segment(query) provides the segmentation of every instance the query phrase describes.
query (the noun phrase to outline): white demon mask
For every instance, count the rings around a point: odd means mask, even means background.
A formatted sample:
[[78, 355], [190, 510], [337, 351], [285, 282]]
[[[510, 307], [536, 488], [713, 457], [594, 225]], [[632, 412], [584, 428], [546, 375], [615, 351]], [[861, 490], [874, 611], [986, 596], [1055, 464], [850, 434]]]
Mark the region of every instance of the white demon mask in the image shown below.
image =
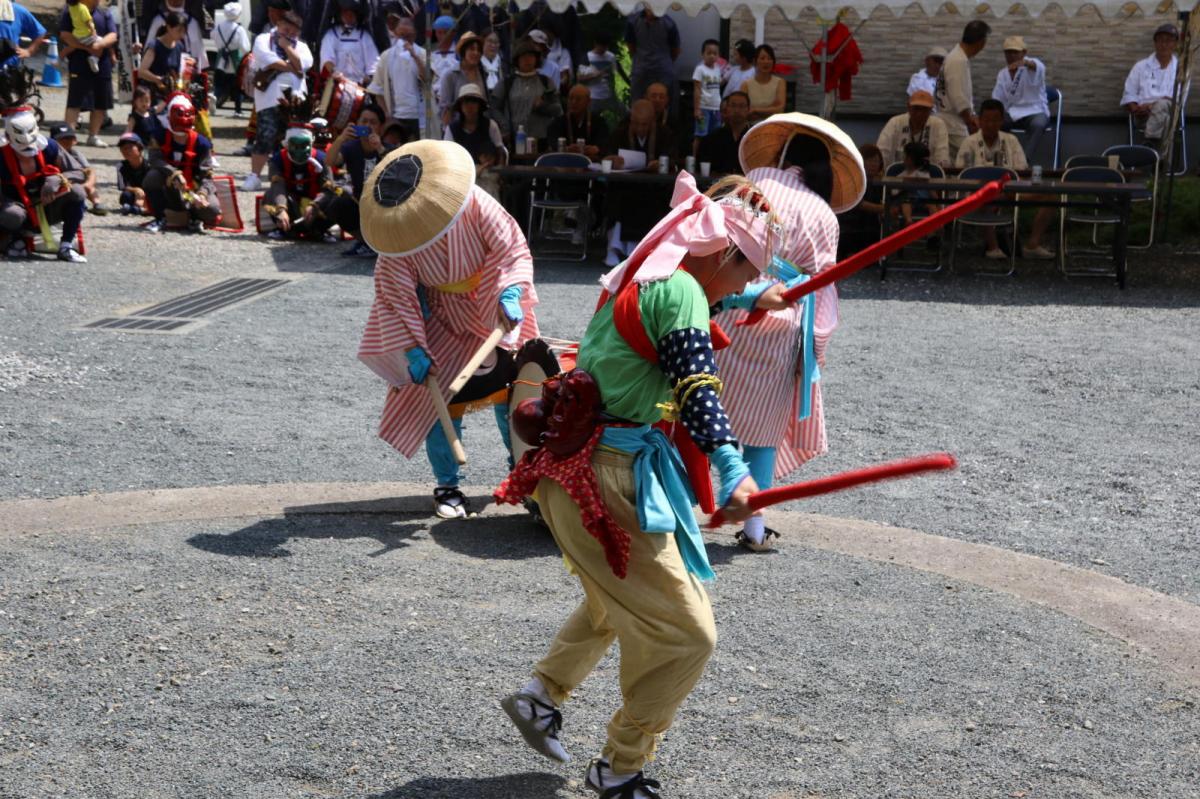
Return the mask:
[[30, 108], [26, 107], [20, 107], [4, 113], [4, 135], [0, 145], [9, 144], [21, 155], [28, 157], [33, 157], [46, 147], [47, 141], [39, 132], [37, 120]]

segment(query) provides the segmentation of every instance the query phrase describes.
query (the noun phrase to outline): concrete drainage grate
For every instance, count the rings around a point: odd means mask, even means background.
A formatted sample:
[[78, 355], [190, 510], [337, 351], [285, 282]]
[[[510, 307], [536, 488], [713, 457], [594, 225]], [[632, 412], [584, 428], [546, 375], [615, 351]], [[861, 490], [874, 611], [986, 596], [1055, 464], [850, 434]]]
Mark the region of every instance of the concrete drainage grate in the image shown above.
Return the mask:
[[185, 333], [201, 325], [200, 318], [212, 313], [250, 300], [292, 282], [285, 279], [266, 279], [234, 278], [217, 283], [207, 287], [130, 313], [121, 317], [105, 317], [83, 325], [83, 329], [98, 330], [115, 330], [125, 332], [163, 333]]

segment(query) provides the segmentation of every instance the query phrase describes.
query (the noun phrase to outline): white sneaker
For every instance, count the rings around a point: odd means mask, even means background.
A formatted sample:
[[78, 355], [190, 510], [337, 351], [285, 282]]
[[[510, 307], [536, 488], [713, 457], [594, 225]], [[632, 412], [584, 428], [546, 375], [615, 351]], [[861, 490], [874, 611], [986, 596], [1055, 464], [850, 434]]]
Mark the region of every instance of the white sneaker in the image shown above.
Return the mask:
[[603, 797], [620, 797], [620, 799], [662, 799], [660, 782], [645, 777], [642, 771], [632, 775], [618, 775], [613, 773], [607, 761], [597, 758], [589, 765], [585, 785]]
[[92, 147], [101, 148], [107, 148], [109, 145], [97, 135], [93, 134], [90, 134], [87, 139], [87, 145]]
[[59, 249], [57, 256], [58, 260], [74, 263], [87, 263], [87, 259], [71, 247], [64, 247]]
[[212, 167], [216, 168], [220, 167], [220, 161], [216, 155], [211, 155], [210, 159]]
[[531, 748], [549, 758], [562, 762], [570, 762], [570, 756], [564, 749], [558, 736], [562, 726], [562, 715], [556, 706], [531, 693], [522, 691], [509, 696], [501, 701], [501, 706]]
[[241, 187], [241, 191], [252, 192], [258, 192], [262, 187], [262, 183], [260, 177], [256, 174], [251, 173], [245, 178]]
[[622, 259], [621, 254], [617, 252], [617, 250], [610, 248], [605, 259], [606, 266], [611, 267], [616, 267], [621, 263]]

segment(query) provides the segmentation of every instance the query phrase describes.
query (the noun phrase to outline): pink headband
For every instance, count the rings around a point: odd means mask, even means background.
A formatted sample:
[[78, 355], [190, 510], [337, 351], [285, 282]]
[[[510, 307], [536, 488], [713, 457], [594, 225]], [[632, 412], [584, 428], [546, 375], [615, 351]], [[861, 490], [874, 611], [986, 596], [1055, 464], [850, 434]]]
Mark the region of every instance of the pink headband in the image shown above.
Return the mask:
[[602, 277], [601, 284], [607, 292], [613, 293], [621, 287], [630, 268], [636, 270], [631, 279], [640, 284], [666, 279], [674, 273], [686, 255], [704, 256], [724, 250], [733, 242], [761, 272], [771, 261], [771, 233], [764, 214], [758, 214], [743, 206], [740, 200], [732, 198], [715, 201], [698, 191], [694, 178], [684, 170], [677, 177], [671, 202], [672, 210], [641, 241], [628, 260]]

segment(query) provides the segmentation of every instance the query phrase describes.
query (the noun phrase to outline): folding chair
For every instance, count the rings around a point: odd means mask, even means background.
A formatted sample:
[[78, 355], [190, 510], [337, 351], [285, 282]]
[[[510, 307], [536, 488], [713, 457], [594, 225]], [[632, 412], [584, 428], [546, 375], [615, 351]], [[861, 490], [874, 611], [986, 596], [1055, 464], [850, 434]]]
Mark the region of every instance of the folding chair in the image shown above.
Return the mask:
[[1136, 194], [1131, 201], [1135, 203], [1151, 203], [1150, 229], [1147, 241], [1143, 244], [1127, 244], [1132, 249], [1147, 249], [1153, 245], [1157, 219], [1157, 193], [1159, 186], [1159, 177], [1160, 157], [1158, 151], [1153, 148], [1139, 145], [1118, 145], [1107, 148], [1103, 153], [1105, 157], [1112, 155], [1118, 156], [1120, 166], [1124, 169], [1149, 171], [1151, 178], [1150, 188]]
[[[931, 263], [925, 261], [899, 260], [893, 256], [881, 259], [881, 279], [885, 278], [887, 270], [917, 272], [937, 272], [942, 270], [944, 248], [940, 234], [935, 234], [938, 238], [935, 262]], [[885, 169], [885, 177], [898, 177], [904, 170], [904, 163], [898, 162], [890, 165]], [[945, 173], [938, 165], [931, 163], [926, 167], [931, 179], [944, 179]], [[889, 218], [881, 220], [881, 237], [891, 234]], [[928, 208], [923, 212], [913, 210], [913, 221], [925, 218], [934, 212]], [[904, 190], [893, 190], [903, 194]], [[893, 198], [901, 202], [903, 198]]]
[[[953, 238], [950, 256], [950, 270], [954, 271], [957, 252], [961, 244], [963, 227], [974, 227], [998, 229], [1011, 226], [1012, 231], [1008, 261], [1008, 270], [1004, 272], [980, 271], [980, 274], [992, 276], [1009, 276], [1015, 273], [1015, 262], [1018, 239], [1018, 208], [1015, 203], [1009, 215], [1008, 210], [986, 206], [956, 219], [953, 224]], [[959, 177], [965, 180], [989, 181], [999, 179], [1005, 175], [1014, 180], [1018, 177], [1016, 172], [1005, 167], [977, 166], [963, 169]]]
[[1066, 163], [1065, 168], [1068, 169], [1085, 166], [1104, 167], [1108, 166], [1108, 161], [1106, 156], [1102, 155], [1076, 155], [1069, 158]]
[[[1068, 226], [1072, 223], [1092, 226], [1093, 249], [1077, 249], [1074, 254], [1096, 256], [1109, 254], [1108, 250], [1099, 248], [1097, 234], [1101, 225], [1114, 226], [1121, 224], [1122, 219], [1115, 206], [1091, 209], [1061, 208], [1060, 213], [1060, 229], [1058, 254], [1059, 268], [1065, 277], [1116, 277], [1115, 269], [1094, 265], [1071, 268], [1068, 263]], [[1069, 168], [1062, 175], [1062, 181], [1097, 183], [1125, 183], [1122, 171], [1104, 166], [1082, 166]]]
[[[582, 231], [580, 238], [582, 245], [576, 260], [586, 260], [588, 247], [588, 232], [590, 228], [591, 190], [591, 180], [587, 181], [583, 190], [573, 186], [564, 190], [554, 191], [554, 179], [532, 180], [528, 226], [528, 238], [532, 252], [535, 240], [534, 215], [538, 213], [537, 234], [544, 231], [547, 212], [564, 212], [572, 211], [576, 212], [577, 231]], [[537, 158], [535, 167], [579, 168], [588, 169], [591, 162], [587, 156], [576, 153], [547, 153]], [[541, 255], [571, 255], [571, 250], [548, 253], [542, 251]]]
[[[1174, 151], [1179, 157], [1179, 168], [1172, 173], [1177, 176], [1185, 175], [1188, 171], [1187, 150], [1186, 112], [1179, 115], [1179, 125], [1175, 134], [1180, 138], [1179, 145]], [[1136, 133], [1140, 130], [1137, 126], [1133, 114], [1128, 114], [1128, 145], [1135, 146]]]
[[[1054, 136], [1053, 159], [1052, 169], [1058, 169], [1060, 158], [1061, 128], [1063, 105], [1063, 94], [1057, 87], [1046, 86], [1046, 96], [1048, 105], [1054, 105], [1053, 120], [1046, 125], [1045, 132], [1053, 132]], [[1013, 128], [1009, 131], [1015, 134], [1025, 132], [1025, 128]], [[1029, 160], [1033, 161], [1037, 153], [1031, 153]]]

